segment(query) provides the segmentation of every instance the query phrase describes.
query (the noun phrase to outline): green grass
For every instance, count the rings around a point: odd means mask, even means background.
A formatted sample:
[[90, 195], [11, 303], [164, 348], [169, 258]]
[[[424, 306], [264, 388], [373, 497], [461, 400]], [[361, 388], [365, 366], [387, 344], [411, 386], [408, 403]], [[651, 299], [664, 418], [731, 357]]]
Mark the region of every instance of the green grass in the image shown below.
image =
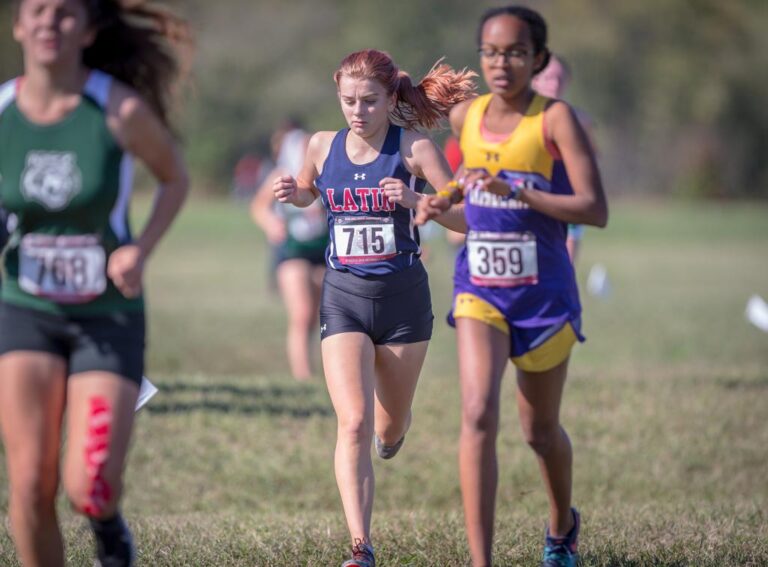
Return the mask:
[[[607, 267], [614, 293], [603, 301], [583, 294], [585, 343], [575, 349], [562, 414], [575, 448], [575, 501], [583, 512], [583, 565], [598, 566], [768, 565], [768, 336], [746, 323], [742, 312], [752, 292], [768, 297], [768, 207], [626, 202], [615, 204], [608, 231], [587, 230], [578, 276], [583, 284], [589, 267], [598, 261]], [[345, 557], [347, 537], [332, 468], [335, 420], [322, 380], [306, 385], [290, 380], [283, 354], [284, 319], [279, 299], [267, 289], [265, 245], [244, 211], [224, 202], [198, 201], [191, 204], [152, 262], [148, 277], [151, 337], [147, 371], [161, 392], [139, 416], [126, 477], [125, 512], [136, 534], [142, 565], [336, 565]], [[437, 326], [415, 402], [415, 422], [402, 453], [393, 461], [376, 461], [377, 492], [372, 529], [381, 565], [465, 565], [467, 560], [456, 465], [459, 406], [454, 334], [442, 321], [450, 300], [451, 251], [436, 242], [429, 264]], [[498, 445], [500, 469], [495, 556], [498, 565], [535, 565], [539, 556], [547, 505], [534, 458], [521, 439], [516, 419], [512, 383], [508, 380], [503, 392], [502, 429]], [[60, 509], [70, 565], [90, 565], [92, 542], [83, 522], [61, 502]], [[0, 565], [15, 565], [12, 544], [5, 530], [0, 530]], [[8, 509], [5, 470], [0, 473], [0, 511]]]

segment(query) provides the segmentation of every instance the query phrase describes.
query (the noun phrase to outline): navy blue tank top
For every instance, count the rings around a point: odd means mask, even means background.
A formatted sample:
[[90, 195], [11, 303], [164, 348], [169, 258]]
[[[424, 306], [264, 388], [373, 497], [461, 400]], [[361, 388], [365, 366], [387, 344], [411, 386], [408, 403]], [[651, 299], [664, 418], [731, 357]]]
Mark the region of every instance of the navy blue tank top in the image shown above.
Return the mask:
[[390, 124], [381, 152], [377, 158], [367, 164], [357, 165], [351, 162], [346, 152], [346, 140], [349, 129], [340, 130], [334, 138], [321, 175], [314, 181], [327, 212], [330, 240], [326, 253], [328, 268], [360, 276], [383, 275], [402, 271], [418, 262], [420, 253], [418, 228], [414, 225], [415, 211], [389, 202], [379, 187], [379, 181], [386, 177], [399, 178], [413, 191], [421, 193], [426, 183], [408, 171], [400, 154], [401, 128]]

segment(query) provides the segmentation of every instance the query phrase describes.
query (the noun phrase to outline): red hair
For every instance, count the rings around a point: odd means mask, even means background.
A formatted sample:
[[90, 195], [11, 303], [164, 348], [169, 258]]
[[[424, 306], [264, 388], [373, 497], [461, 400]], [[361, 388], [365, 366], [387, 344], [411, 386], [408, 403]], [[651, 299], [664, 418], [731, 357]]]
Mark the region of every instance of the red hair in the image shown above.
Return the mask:
[[467, 69], [457, 71], [439, 59], [427, 74], [417, 85], [413, 84], [408, 73], [398, 69], [391, 57], [387, 53], [373, 49], [366, 49], [346, 56], [342, 61], [339, 68], [334, 74], [334, 80], [338, 86], [342, 76], [358, 79], [376, 80], [384, 87], [388, 94], [395, 94], [395, 107], [390, 114], [392, 120], [409, 128], [421, 126], [427, 129], [434, 128], [446, 117], [453, 106], [473, 96], [476, 88], [474, 81], [475, 73]]

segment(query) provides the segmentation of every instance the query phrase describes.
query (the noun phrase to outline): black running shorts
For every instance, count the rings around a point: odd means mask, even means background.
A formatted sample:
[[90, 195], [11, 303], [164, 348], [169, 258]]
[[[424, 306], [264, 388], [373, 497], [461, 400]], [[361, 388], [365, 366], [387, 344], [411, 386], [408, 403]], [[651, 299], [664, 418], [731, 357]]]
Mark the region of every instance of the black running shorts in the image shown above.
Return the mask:
[[63, 358], [68, 363], [68, 376], [90, 371], [102, 371], [116, 374], [140, 385], [144, 369], [145, 331], [144, 312], [115, 312], [101, 316], [78, 317], [57, 315], [6, 304], [0, 304], [0, 355], [15, 351], [31, 351], [49, 353]]
[[406, 270], [382, 276], [361, 277], [332, 269], [326, 270], [320, 306], [321, 340], [338, 333], [359, 332], [368, 335], [374, 344], [427, 342], [431, 337], [434, 317], [432, 311], [427, 272], [419, 262]]

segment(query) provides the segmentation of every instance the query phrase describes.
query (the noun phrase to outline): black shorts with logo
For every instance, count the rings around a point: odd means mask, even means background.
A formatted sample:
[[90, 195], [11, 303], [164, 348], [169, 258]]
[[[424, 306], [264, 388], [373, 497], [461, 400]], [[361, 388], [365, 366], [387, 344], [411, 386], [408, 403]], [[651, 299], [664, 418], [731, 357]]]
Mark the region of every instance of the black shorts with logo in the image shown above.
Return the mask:
[[379, 276], [362, 277], [332, 269], [326, 271], [323, 287], [320, 308], [321, 339], [344, 332], [359, 332], [368, 335], [375, 344], [423, 342], [431, 338], [434, 317], [432, 311], [427, 272], [419, 261], [413, 266], [401, 272]]
[[145, 331], [145, 320], [143, 311], [114, 312], [101, 316], [64, 316], [6, 304], [0, 304], [0, 355], [16, 351], [29, 351], [50, 353], [62, 357], [68, 363], [68, 375], [91, 371], [102, 371], [116, 374], [140, 385], [144, 371]]

